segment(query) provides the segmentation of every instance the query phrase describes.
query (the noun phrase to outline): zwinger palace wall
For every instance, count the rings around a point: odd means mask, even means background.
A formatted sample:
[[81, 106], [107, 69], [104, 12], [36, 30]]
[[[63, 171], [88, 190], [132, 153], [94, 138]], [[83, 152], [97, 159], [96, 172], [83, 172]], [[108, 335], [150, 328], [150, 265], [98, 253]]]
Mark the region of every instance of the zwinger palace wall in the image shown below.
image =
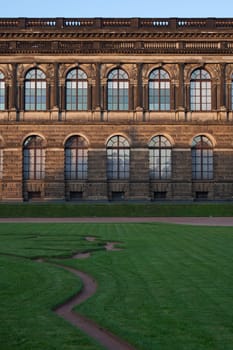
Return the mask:
[[20, 18], [0, 18], [0, 201], [101, 200], [232, 200], [233, 196], [233, 18]]

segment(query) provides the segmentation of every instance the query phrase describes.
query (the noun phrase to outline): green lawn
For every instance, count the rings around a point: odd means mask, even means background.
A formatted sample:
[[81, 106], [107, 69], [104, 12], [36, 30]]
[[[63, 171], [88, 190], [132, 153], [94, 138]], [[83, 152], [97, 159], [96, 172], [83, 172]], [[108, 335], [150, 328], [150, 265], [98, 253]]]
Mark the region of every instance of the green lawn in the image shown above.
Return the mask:
[[170, 216], [174, 217], [178, 216], [195, 216], [199, 217], [212, 216], [233, 216], [233, 203], [186, 203], [182, 204], [168, 203], [156, 203], [152, 202], [144, 203], [131, 203], [127, 202], [115, 203], [91, 203], [82, 202], [78, 203], [24, 203], [14, 204], [0, 203], [0, 217], [80, 217], [132, 217], [136, 216], [151, 217], [151, 216], [162, 217]]
[[[43, 349], [70, 350], [97, 350], [102, 348], [87, 337], [51, 312], [52, 308], [79, 289], [81, 285], [70, 273], [46, 263], [41, 263], [28, 259], [43, 256], [55, 261], [59, 256], [63, 257], [62, 263], [76, 267], [91, 274], [98, 282], [98, 293], [78, 308], [78, 310], [128, 341], [140, 350], [232, 350], [233, 338], [233, 300], [232, 296], [233, 284], [232, 270], [233, 262], [233, 229], [229, 227], [206, 227], [159, 224], [155, 223], [135, 224], [0, 224], [0, 269], [1, 273], [0, 286], [0, 341], [4, 350], [39, 350]], [[104, 241], [118, 241], [124, 250], [115, 252], [107, 252], [102, 249]], [[77, 260], [64, 258], [77, 251], [86, 251], [90, 249], [93, 253], [89, 259]], [[84, 236], [96, 236], [96, 242], [86, 242]]]

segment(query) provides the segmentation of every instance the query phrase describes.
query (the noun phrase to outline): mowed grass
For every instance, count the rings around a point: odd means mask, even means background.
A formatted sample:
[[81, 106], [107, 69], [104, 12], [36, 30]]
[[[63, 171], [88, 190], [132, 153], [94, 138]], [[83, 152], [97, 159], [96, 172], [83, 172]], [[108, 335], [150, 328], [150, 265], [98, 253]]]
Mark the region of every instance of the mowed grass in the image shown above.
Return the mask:
[[180, 216], [195, 216], [199, 217], [212, 216], [233, 216], [233, 202], [219, 203], [183, 203], [158, 203], [152, 202], [136, 203], [124, 202], [102, 203], [86, 202], [74, 203], [22, 203], [14, 204], [0, 203], [0, 217], [4, 218], [5, 217], [11, 218], [12, 217], [132, 217], [136, 216], [149, 217], [153, 216], [157, 217], [161, 216], [164, 217], [169, 216], [173, 217]]
[[[139, 350], [232, 350], [233, 338], [233, 299], [232, 295], [233, 285], [232, 269], [233, 261], [233, 227], [202, 227], [152, 223], [143, 224], [0, 224], [0, 270], [1, 274], [0, 303], [1, 308], [0, 313], [1, 322], [0, 335], [1, 345], [4, 350], [52, 349], [61, 350], [72, 349], [85, 350], [102, 349], [97, 344], [54, 314], [51, 309], [79, 289], [81, 285], [76, 278], [61, 269], [47, 263], [39, 263], [28, 258], [46, 256], [51, 261], [71, 265], [92, 275], [98, 282], [97, 294], [76, 309], [131, 343]], [[105, 241], [117, 241], [123, 250], [119, 251], [107, 252], [102, 248]], [[92, 250], [91, 258], [81, 260], [67, 258], [75, 252]], [[87, 242], [84, 236], [96, 236], [96, 242]], [[12, 255], [28, 257], [16, 257]]]

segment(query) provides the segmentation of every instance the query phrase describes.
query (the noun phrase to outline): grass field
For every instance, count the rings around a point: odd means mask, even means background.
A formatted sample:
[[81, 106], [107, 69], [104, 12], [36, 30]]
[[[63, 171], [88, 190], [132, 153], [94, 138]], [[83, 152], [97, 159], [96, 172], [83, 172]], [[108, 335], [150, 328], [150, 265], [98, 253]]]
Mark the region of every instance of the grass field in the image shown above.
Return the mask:
[[185, 203], [181, 204], [156, 203], [151, 202], [145, 203], [131, 203], [127, 202], [115, 203], [89, 203], [82, 202], [78, 203], [24, 203], [14, 204], [0, 203], [0, 217], [80, 217], [130, 217], [139, 216], [148, 217], [152, 216], [161, 217], [169, 216], [174, 217], [195, 216], [199, 217], [214, 216], [221, 216], [225, 217], [229, 216], [233, 216], [233, 203]]
[[[51, 350], [98, 350], [102, 348], [49, 310], [67, 298], [81, 287], [76, 278], [65, 271], [47, 263], [39, 263], [31, 259], [42, 256], [56, 262], [59, 256], [63, 258], [61, 262], [87, 272], [98, 281], [98, 290], [95, 296], [77, 308], [79, 311], [128, 341], [139, 350], [232, 350], [233, 338], [233, 300], [232, 296], [233, 284], [232, 272], [233, 258], [233, 227], [196, 227], [152, 223], [144, 224], [129, 224], [0, 224], [0, 268], [1, 274], [0, 285], [0, 337], [1, 347], [5, 350]], [[123, 251], [107, 252], [102, 249], [104, 241], [119, 241]], [[67, 258], [75, 252], [92, 250], [91, 258], [79, 260]], [[84, 236], [96, 236], [96, 242], [86, 242]]]

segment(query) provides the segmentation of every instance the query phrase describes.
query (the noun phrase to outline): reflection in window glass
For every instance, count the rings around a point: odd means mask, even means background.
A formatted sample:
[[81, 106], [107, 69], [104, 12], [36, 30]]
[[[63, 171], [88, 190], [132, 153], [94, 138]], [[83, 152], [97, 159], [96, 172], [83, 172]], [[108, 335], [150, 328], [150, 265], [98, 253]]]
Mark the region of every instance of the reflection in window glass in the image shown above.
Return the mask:
[[88, 86], [87, 75], [80, 69], [73, 69], [67, 74], [66, 81], [66, 109], [69, 110], [87, 110], [88, 108]]
[[107, 148], [107, 178], [110, 179], [127, 179], [129, 178], [130, 156], [130, 149], [128, 141], [123, 137], [118, 135], [113, 137], [108, 141]]
[[39, 180], [44, 179], [45, 173], [45, 155], [44, 142], [42, 138], [38, 136], [31, 136], [24, 141], [23, 154], [23, 166], [24, 180]]
[[167, 72], [161, 69], [154, 69], [156, 70], [152, 71], [149, 77], [149, 109], [152, 110], [165, 111], [170, 110], [170, 80], [169, 76]]
[[115, 69], [108, 75], [107, 90], [108, 110], [128, 110], [129, 106], [129, 91], [128, 93], [129, 87], [128, 76], [123, 70], [119, 69]]
[[211, 110], [211, 79], [209, 73], [203, 69], [198, 69], [193, 72], [191, 76], [190, 87], [190, 109], [193, 111], [207, 111]]
[[158, 135], [158, 136], [153, 137], [149, 144], [149, 161], [150, 179], [158, 179], [165, 180], [171, 178], [172, 172], [172, 150], [171, 145], [168, 139], [162, 135]]
[[233, 110], [233, 74], [231, 78], [232, 79], [231, 82], [231, 110]]
[[5, 79], [4, 75], [0, 70], [0, 110], [5, 110], [5, 88], [6, 90], [5, 85]]
[[0, 179], [2, 179], [3, 171], [3, 150], [4, 149], [0, 148]]
[[192, 143], [192, 147], [191, 151], [192, 157], [192, 178], [196, 180], [208, 180], [213, 179], [213, 149], [212, 144], [208, 138], [205, 136], [202, 135], [195, 137]]
[[80, 136], [73, 136], [67, 140], [65, 147], [65, 176], [66, 180], [82, 180], [87, 179], [88, 171], [88, 144], [86, 140], [82, 137]]
[[46, 99], [47, 91], [46, 93], [47, 88], [46, 81], [46, 77], [44, 73], [40, 70], [38, 69], [32, 69], [26, 74], [25, 81], [25, 110], [33, 110], [31, 111], [40, 110], [46, 110]]

